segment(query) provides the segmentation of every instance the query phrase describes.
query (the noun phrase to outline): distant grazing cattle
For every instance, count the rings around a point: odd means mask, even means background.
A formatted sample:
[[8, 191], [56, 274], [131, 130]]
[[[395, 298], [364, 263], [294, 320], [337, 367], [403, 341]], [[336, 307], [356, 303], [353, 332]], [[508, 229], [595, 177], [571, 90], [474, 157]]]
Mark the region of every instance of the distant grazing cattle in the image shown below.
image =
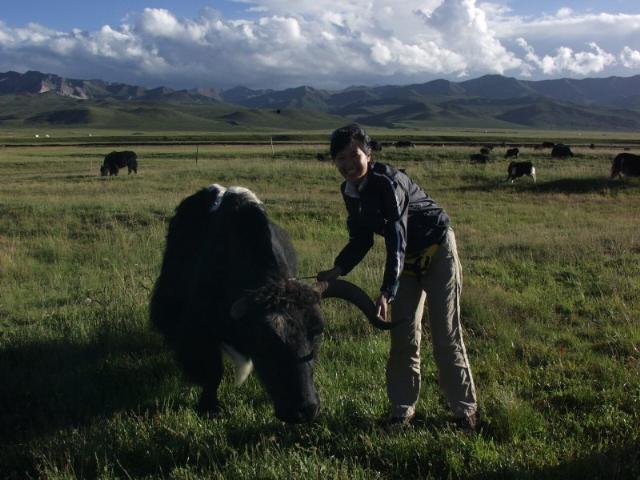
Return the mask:
[[531, 176], [536, 183], [536, 172], [534, 167], [531, 162], [517, 162], [511, 161], [508, 167], [508, 176], [505, 181], [511, 180], [512, 184], [515, 179], [525, 175]]
[[504, 158], [517, 158], [519, 154], [519, 148], [512, 148], [507, 150], [504, 156]]
[[489, 156], [481, 153], [474, 153], [469, 155], [469, 157], [471, 161], [471, 163], [487, 163], [489, 160]]
[[480, 153], [484, 155], [489, 155], [489, 154], [491, 150], [487, 147], [483, 147], [480, 149]]
[[589, 146], [590, 149], [595, 149], [596, 147], [594, 143], [591, 143]]
[[103, 163], [100, 169], [101, 175], [104, 176], [118, 175], [119, 169], [127, 166], [129, 175], [132, 172], [137, 173], [138, 162], [136, 153], [132, 151], [114, 151], [105, 156]]
[[409, 141], [405, 141], [401, 140], [396, 142], [395, 145], [396, 148], [415, 148], [415, 144], [413, 142]]
[[556, 144], [553, 148], [551, 154], [552, 158], [564, 158], [571, 157], [574, 155], [573, 154], [569, 146], [562, 144]]
[[322, 153], [317, 153], [316, 158], [319, 161], [326, 161], [328, 156]]
[[611, 174], [612, 179], [618, 176], [629, 176], [636, 177], [640, 176], [640, 156], [629, 153], [619, 153], [614, 159], [612, 163]]

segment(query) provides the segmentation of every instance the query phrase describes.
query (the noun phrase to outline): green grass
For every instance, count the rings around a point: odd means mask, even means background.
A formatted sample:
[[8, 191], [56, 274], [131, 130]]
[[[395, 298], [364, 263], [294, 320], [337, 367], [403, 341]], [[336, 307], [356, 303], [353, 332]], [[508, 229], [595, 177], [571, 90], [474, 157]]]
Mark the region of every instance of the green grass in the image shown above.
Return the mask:
[[[140, 175], [98, 178], [100, 158], [113, 147], [19, 147], [0, 150], [0, 477], [7, 478], [500, 478], [638, 478], [640, 433], [640, 180], [609, 181], [607, 177], [612, 151], [580, 149], [571, 161], [550, 160], [547, 153], [523, 149], [523, 159], [532, 159], [538, 171], [538, 184], [526, 178], [505, 184], [506, 162], [496, 153], [496, 162], [482, 166], [467, 163], [472, 148], [454, 147], [383, 151], [381, 158], [406, 169], [453, 217], [464, 271], [463, 314], [467, 345], [484, 419], [482, 434], [467, 436], [451, 428], [439, 389], [427, 331], [423, 340], [423, 383], [417, 424], [408, 430], [388, 433], [379, 425], [387, 410], [384, 379], [388, 335], [371, 329], [352, 308], [333, 300], [322, 305], [327, 322], [316, 378], [323, 404], [321, 416], [313, 425], [289, 426], [275, 420], [268, 397], [254, 377], [237, 389], [228, 371], [220, 389], [225, 413], [217, 420], [200, 419], [194, 412], [198, 391], [185, 382], [160, 338], [148, 328], [148, 295], [159, 270], [168, 220], [179, 200], [211, 182], [248, 186], [263, 199], [271, 216], [289, 232], [299, 253], [300, 275], [310, 275], [329, 266], [346, 239], [344, 208], [338, 192], [339, 176], [330, 164], [317, 162], [314, 154], [327, 146], [278, 146], [274, 157], [269, 146], [201, 146], [197, 166], [191, 146], [139, 146]], [[379, 287], [385, 248], [379, 240], [368, 258], [348, 277], [373, 295]]]
[[[121, 121], [116, 127], [97, 126], [93, 127], [76, 125], [62, 126], [35, 125], [27, 127], [20, 125], [12, 127], [3, 123], [0, 132], [0, 154], [4, 148], [15, 146], [40, 146], [44, 148], [60, 145], [81, 145], [91, 148], [124, 144], [143, 146], [149, 144], [210, 144], [214, 143], [233, 144], [245, 144], [249, 143], [268, 144], [272, 139], [276, 146], [291, 144], [327, 144], [329, 136], [335, 125], [350, 121], [336, 121], [335, 117], [320, 115], [318, 119], [303, 121], [301, 117], [309, 117], [309, 112], [293, 110], [278, 116], [277, 122], [260, 109], [241, 112], [248, 122], [244, 126], [228, 125], [224, 128], [189, 130], [184, 122], [176, 122], [181, 128], [177, 130], [174, 124], [152, 127], [147, 120], [138, 120], [132, 125]], [[593, 143], [600, 148], [609, 146], [637, 148], [640, 142], [637, 134], [617, 131], [540, 130], [525, 128], [451, 128], [435, 126], [429, 128], [411, 126], [394, 129], [375, 127], [367, 128], [372, 137], [382, 142], [394, 142], [398, 140], [409, 140], [419, 143], [454, 145], [452, 144], [472, 145], [476, 151], [478, 143], [532, 144], [547, 141], [585, 146]], [[140, 130], [142, 124], [146, 130]]]

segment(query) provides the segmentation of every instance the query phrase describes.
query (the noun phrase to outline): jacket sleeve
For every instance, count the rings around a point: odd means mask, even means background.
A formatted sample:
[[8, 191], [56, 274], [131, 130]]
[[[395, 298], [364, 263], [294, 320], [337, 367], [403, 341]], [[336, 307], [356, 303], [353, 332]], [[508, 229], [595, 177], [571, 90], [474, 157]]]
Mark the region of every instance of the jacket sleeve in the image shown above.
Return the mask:
[[386, 250], [386, 261], [382, 285], [380, 290], [390, 301], [395, 297], [399, 284], [399, 278], [404, 266], [407, 241], [408, 207], [409, 201], [408, 194], [399, 182], [399, 178], [395, 180], [384, 174], [378, 174], [381, 185], [382, 205], [382, 214], [385, 221], [384, 228], [384, 235]]
[[349, 241], [335, 259], [334, 265], [340, 267], [343, 275], [348, 274], [353, 268], [359, 264], [374, 244], [373, 236], [374, 232], [358, 223], [357, 217], [350, 212], [349, 203], [346, 196], [343, 194], [348, 213], [347, 222], [347, 226], [349, 234]]

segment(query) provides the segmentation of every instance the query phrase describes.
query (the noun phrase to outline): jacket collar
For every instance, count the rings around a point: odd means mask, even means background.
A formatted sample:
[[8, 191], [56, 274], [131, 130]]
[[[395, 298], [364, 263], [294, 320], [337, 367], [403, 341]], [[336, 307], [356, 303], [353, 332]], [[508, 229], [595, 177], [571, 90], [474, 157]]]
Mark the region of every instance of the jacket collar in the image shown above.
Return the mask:
[[366, 187], [369, 181], [369, 176], [372, 170], [373, 161], [368, 164], [368, 169], [366, 174], [361, 182], [357, 183], [346, 181], [345, 190], [345, 195], [354, 198], [359, 198], [361, 193]]

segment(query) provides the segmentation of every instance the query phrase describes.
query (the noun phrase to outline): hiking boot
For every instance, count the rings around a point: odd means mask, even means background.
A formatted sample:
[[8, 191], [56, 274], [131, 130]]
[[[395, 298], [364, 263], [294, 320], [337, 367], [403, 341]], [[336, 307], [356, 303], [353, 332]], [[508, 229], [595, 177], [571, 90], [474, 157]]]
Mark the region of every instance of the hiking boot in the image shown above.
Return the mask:
[[462, 417], [458, 417], [454, 418], [454, 422], [455, 426], [465, 433], [472, 433], [477, 431], [479, 427], [479, 421], [480, 417], [479, 412], [476, 411], [470, 415], [466, 415]]
[[411, 426], [415, 416], [415, 412], [404, 415], [396, 416], [397, 415], [392, 415], [387, 418], [384, 423], [384, 428], [388, 431], [406, 428]]

